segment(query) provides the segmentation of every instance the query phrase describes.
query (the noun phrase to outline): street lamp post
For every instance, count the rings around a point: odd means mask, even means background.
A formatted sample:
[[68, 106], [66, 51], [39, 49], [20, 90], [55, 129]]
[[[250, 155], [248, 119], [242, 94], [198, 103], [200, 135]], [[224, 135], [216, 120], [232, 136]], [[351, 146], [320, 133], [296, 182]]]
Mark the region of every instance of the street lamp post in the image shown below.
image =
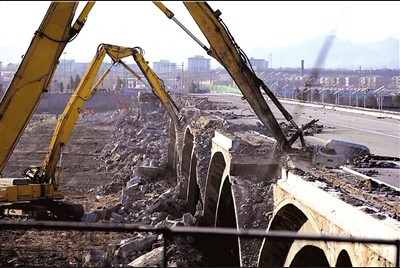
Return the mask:
[[382, 110], [383, 98], [381, 91], [385, 89], [385, 86], [382, 86], [377, 89], [373, 92], [378, 94], [377, 100], [378, 108], [380, 110]]
[[321, 99], [322, 103], [325, 103], [325, 91], [329, 91], [330, 87], [329, 83], [328, 83], [329, 81], [328, 80], [324, 80], [323, 84], [323, 88], [320, 93], [321, 93]]
[[350, 89], [353, 88], [353, 85], [351, 85], [347, 88], [349, 91], [349, 106], [352, 107], [352, 93]]
[[278, 82], [273, 82], [275, 83], [271, 84], [271, 87], [275, 87], [275, 93], [276, 97], [279, 97], [278, 94], [279, 96], [277, 88]]
[[328, 88], [324, 88], [320, 91], [321, 95], [321, 99], [322, 103], [325, 103], [325, 91], [329, 90], [329, 86]]
[[[332, 89], [335, 90], [335, 86], [337, 90], [338, 88], [338, 84], [339, 86], [340, 82], [335, 83], [333, 86], [332, 84]], [[335, 105], [337, 101], [338, 103], [338, 94], [335, 99]], [[334, 94], [336, 94], [341, 91], [336, 91], [338, 92], [334, 92]]]
[[368, 88], [368, 87], [364, 88], [360, 91], [364, 92], [363, 95], [363, 107], [366, 108], [366, 92]]
[[310, 90], [310, 103], [313, 103], [313, 97], [315, 88], [311, 87]]
[[[355, 91], [351, 93], [351, 95], [354, 94], [356, 94], [355, 97], [355, 106], [358, 107], [358, 94], [355, 93], [357, 93], [363, 89], [360, 88]], [[350, 97], [351, 99], [351, 96]]]
[[351, 93], [350, 89], [349, 91], [350, 87], [347, 87], [347, 89], [349, 92], [349, 103], [348, 104], [350, 108], [351, 106]]
[[364, 90], [363, 99], [363, 107], [366, 108], [366, 93]]
[[284, 89], [284, 97], [286, 100], [287, 95], [286, 97], [287, 93], [286, 95], [287, 92], [286, 87], [287, 89], [288, 85], [286, 85], [283, 87], [281, 88]]
[[340, 104], [339, 95], [340, 92], [344, 90], [342, 89], [339, 90], [334, 93], [336, 95], [335, 104], [338, 105]]
[[[309, 93], [308, 92], [312, 89], [310, 88], [312, 87], [308, 88], [307, 89], [302, 91], [302, 99], [303, 101], [305, 97], [306, 98], [306, 102], [307, 101], [311, 102], [311, 100], [309, 96], [306, 96], [311, 94]], [[308, 94], [304, 97], [304, 93], [308, 93]]]

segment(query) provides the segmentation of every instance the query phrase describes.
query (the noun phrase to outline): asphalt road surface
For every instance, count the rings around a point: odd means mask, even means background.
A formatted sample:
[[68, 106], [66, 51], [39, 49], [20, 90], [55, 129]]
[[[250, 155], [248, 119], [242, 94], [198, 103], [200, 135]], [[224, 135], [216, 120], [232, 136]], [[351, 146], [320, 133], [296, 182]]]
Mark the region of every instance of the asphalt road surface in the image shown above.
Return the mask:
[[[367, 115], [358, 113], [354, 110], [348, 109], [341, 111], [327, 107], [323, 108], [319, 105], [312, 107], [289, 102], [282, 100], [281, 102], [285, 108], [292, 115], [295, 122], [300, 126], [307, 123], [313, 119], [319, 119], [318, 124], [322, 124], [325, 128], [323, 132], [311, 138], [320, 143], [325, 143], [330, 139], [339, 139], [364, 145], [370, 148], [372, 154], [389, 156], [400, 157], [400, 120], [400, 115], [396, 115], [399, 119], [391, 118], [384, 114]], [[217, 100], [225, 102], [229, 102], [236, 106], [241, 114], [254, 114], [254, 118], [247, 118], [250, 124], [252, 120], [259, 121], [255, 114], [250, 109], [248, 104], [245, 100], [241, 100], [241, 96], [232, 94], [204, 94], [203, 96], [208, 98], [213, 101]], [[272, 100], [267, 102], [278, 122], [287, 122], [280, 112], [272, 102]]]
[[[320, 119], [317, 123], [324, 126], [324, 130], [320, 133], [310, 136], [305, 137], [307, 144], [325, 144], [328, 140], [333, 139], [341, 140], [355, 143], [367, 146], [370, 150], [371, 154], [383, 156], [400, 157], [400, 114], [392, 114], [363, 112], [357, 109], [341, 108], [329, 106], [302, 104], [281, 100], [281, 102], [285, 108], [292, 116], [295, 123], [299, 126], [303, 125], [309, 122], [313, 119]], [[236, 113], [249, 115], [245, 118], [246, 123], [261, 123], [249, 105], [246, 100], [241, 100], [242, 95], [232, 94], [204, 94], [203, 97], [207, 97], [210, 101], [217, 101], [230, 103], [236, 107]], [[396, 187], [400, 187], [400, 169], [393, 169], [394, 174], [384, 179], [386, 183], [388, 183]], [[290, 124], [276, 107], [269, 99], [268, 104], [278, 122], [285, 122]], [[231, 110], [226, 112], [233, 112]]]

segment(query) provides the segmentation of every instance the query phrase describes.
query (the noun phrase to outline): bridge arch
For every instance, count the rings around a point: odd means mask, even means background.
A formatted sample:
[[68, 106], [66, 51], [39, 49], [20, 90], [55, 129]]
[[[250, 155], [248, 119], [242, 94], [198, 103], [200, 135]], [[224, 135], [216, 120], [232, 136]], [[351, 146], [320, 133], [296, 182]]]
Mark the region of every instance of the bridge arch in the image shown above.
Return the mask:
[[226, 167], [227, 165], [224, 156], [221, 152], [217, 152], [213, 154], [210, 163], [207, 176], [205, 194], [204, 200], [203, 217], [204, 224], [207, 226], [215, 226], [216, 215], [219, 196], [222, 180], [227, 174]]
[[[240, 267], [239, 241], [237, 236], [222, 236], [214, 235], [212, 236], [204, 236], [198, 239], [203, 250], [210, 259], [211, 261], [210, 265], [214, 267]], [[220, 187], [222, 185], [220, 192], [218, 201], [215, 204], [215, 212], [214, 216], [215, 222], [212, 226], [227, 228], [237, 228], [235, 208], [231, 185], [228, 174], [226, 175], [223, 180], [219, 180]], [[218, 153], [215, 157], [219, 158]]]
[[197, 180], [197, 157], [195, 153], [193, 152], [191, 159], [188, 190], [187, 195], [187, 203], [189, 212], [193, 215], [194, 215], [196, 211], [196, 207], [199, 201], [202, 205], [202, 201], [200, 197], [200, 189]]
[[350, 256], [346, 250], [341, 250], [338, 256], [335, 267], [353, 267]]
[[330, 266], [328, 261], [323, 250], [317, 247], [308, 245], [304, 246], [300, 251], [299, 250], [293, 259], [290, 265], [290, 267], [328, 267]]
[[217, 208], [215, 224], [216, 227], [237, 228], [236, 214], [235, 210], [233, 194], [232, 193], [231, 184], [227, 175], [223, 181], [223, 185], [221, 189], [218, 201]]
[[[223, 181], [222, 187], [220, 193], [217, 206], [217, 210], [215, 218], [215, 227], [233, 228], [237, 228], [236, 212], [232, 190], [230, 181], [229, 180], [229, 176], [226, 176]], [[215, 238], [217, 239], [213, 243], [218, 251], [216, 251], [219, 256], [226, 256], [223, 258], [219, 258], [221, 262], [216, 264], [217, 266], [240, 267], [239, 238], [234, 236], [229, 236], [222, 239]]]
[[183, 144], [182, 148], [179, 179], [181, 196], [187, 200], [188, 183], [190, 172], [190, 167], [192, 159], [192, 155], [194, 144], [194, 136], [191, 131], [189, 127], [187, 127], [183, 138]]
[[[310, 266], [308, 265], [323, 267], [326, 259], [328, 266], [347, 267], [360, 266], [364, 266], [372, 261], [364, 262], [366, 259], [357, 257], [355, 245], [350, 243], [324, 241], [314, 241], [292, 240], [284, 242], [269, 242], [264, 239], [260, 252], [258, 262], [258, 266], [262, 267], [281, 266]], [[321, 230], [328, 228], [325, 224], [329, 224], [329, 219], [325, 219], [314, 212], [309, 208], [301, 204], [299, 200], [291, 198], [282, 198], [277, 206], [276, 205], [274, 216], [271, 220], [268, 229], [274, 231], [292, 231], [300, 233], [309, 233], [321, 235]], [[329, 227], [334, 229], [335, 233], [345, 234], [339, 227]], [[314, 263], [314, 259], [310, 262], [311, 258], [316, 258]]]
[[185, 133], [183, 143], [181, 169], [181, 174], [187, 178], [189, 177], [189, 175], [191, 160], [194, 143], [194, 137], [190, 129], [188, 127], [185, 131]]
[[[270, 223], [268, 230], [277, 231], [291, 231], [295, 232], [299, 231], [303, 224], [308, 220], [307, 217], [299, 208], [292, 204], [287, 204], [277, 211]], [[270, 241], [268, 242], [264, 240], [261, 249], [259, 257], [258, 263], [260, 267], [283, 267], [290, 249], [295, 239], [284, 242], [280, 242]]]

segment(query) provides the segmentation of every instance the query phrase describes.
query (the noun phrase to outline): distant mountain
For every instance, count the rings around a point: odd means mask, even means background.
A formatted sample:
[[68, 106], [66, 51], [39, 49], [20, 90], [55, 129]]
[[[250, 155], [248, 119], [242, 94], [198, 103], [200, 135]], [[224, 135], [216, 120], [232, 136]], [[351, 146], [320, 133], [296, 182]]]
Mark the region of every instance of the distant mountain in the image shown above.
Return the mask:
[[[338, 68], [357, 69], [360, 67], [364, 69], [378, 69], [383, 68], [396, 69], [400, 68], [399, 41], [400, 40], [390, 37], [382, 41], [373, 43], [355, 44], [350, 41], [343, 41], [335, 38], [325, 58], [325, 63], [320, 67], [336, 69]], [[304, 60], [304, 68], [314, 68], [318, 55], [327, 37], [328, 36], [319, 36], [299, 44], [285, 47], [272, 49], [260, 48], [255, 49], [246, 53], [249, 58], [264, 59], [268, 60], [268, 55], [272, 53], [272, 68], [286, 67], [293, 68], [301, 67], [301, 60]]]

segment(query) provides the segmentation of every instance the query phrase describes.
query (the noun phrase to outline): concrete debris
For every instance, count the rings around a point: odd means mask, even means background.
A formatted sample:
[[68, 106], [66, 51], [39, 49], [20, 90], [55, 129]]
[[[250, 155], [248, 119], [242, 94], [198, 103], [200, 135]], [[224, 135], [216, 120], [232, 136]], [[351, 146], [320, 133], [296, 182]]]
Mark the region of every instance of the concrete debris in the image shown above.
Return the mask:
[[[137, 224], [159, 228], [173, 228], [177, 226], [201, 226], [202, 222], [201, 212], [203, 204], [198, 201], [195, 213], [189, 214], [186, 199], [187, 191], [182, 190], [183, 176], [176, 176], [167, 170], [167, 159], [169, 140], [169, 119], [168, 115], [153, 94], [144, 94], [140, 97], [146, 101], [139, 105], [139, 111], [133, 115], [122, 115], [116, 112], [94, 114], [90, 120], [94, 122], [101, 122], [115, 127], [109, 143], [104, 145], [96, 159], [105, 164], [94, 171], [107, 174], [107, 184], [94, 187], [88, 191], [94, 198], [95, 206], [86, 209], [82, 222], [115, 222], [127, 224]], [[235, 133], [236, 137], [241, 137], [242, 146], [232, 148], [238, 154], [264, 154], [265, 162], [269, 153], [263, 135], [270, 136], [265, 126], [256, 120], [254, 124], [238, 123], [237, 118], [256, 118], [252, 112], [241, 115], [232, 111], [238, 108], [231, 104], [210, 102], [207, 98], [192, 97], [184, 98], [174, 95], [178, 107], [182, 107], [188, 103], [192, 106], [184, 108], [181, 112], [192, 135], [193, 148], [196, 158], [196, 175], [200, 193], [200, 199], [204, 200], [206, 181], [210, 158], [210, 150], [215, 131]], [[109, 242], [105, 251], [93, 250], [82, 253], [82, 264], [86, 267], [126, 267], [163, 266], [163, 238], [156, 234], [135, 233], [133, 237], [122, 240], [119, 244]], [[368, 180], [358, 181], [352, 178], [342, 181], [333, 179], [338, 177], [332, 169], [332, 174], [303, 173], [304, 178], [312, 182], [317, 182], [328, 191], [335, 191], [341, 198], [380, 218], [386, 217], [399, 219], [398, 198], [400, 194], [396, 192], [390, 192], [383, 197], [380, 191], [384, 186]], [[273, 175], [267, 172], [272, 177], [261, 180], [257, 178], [249, 178], [242, 180], [243, 174], [231, 175], [232, 194], [244, 202], [236, 204], [240, 208], [236, 220], [244, 229], [259, 228], [266, 229], [273, 208], [272, 191]], [[177, 236], [166, 243], [166, 261], [168, 266], [176, 267], [183, 266], [207, 266], [212, 262], [194, 242], [193, 238], [188, 236]], [[250, 261], [247, 266], [255, 266], [257, 257], [255, 253], [257, 244], [242, 244], [250, 249], [246, 258]], [[382, 165], [364, 158], [354, 160], [354, 165]], [[312, 135], [321, 131], [323, 126], [315, 125], [305, 131], [304, 135]], [[282, 123], [281, 127], [288, 136], [294, 131], [290, 125]], [[348, 194], [350, 182], [354, 188], [361, 189], [361, 193]], [[386, 207], [379, 207], [376, 202], [381, 198], [388, 199]], [[177, 142], [182, 143], [183, 137], [177, 136]], [[246, 132], [247, 141], [239, 132]], [[333, 181], [321, 180], [330, 176]], [[251, 166], [252, 172], [257, 171], [256, 166]], [[352, 199], [353, 194], [363, 198]], [[222, 110], [231, 112], [222, 114]], [[234, 161], [235, 166], [241, 164]]]
[[82, 219], [82, 222], [96, 222], [100, 220], [100, 218], [98, 214], [94, 211], [87, 213], [85, 213]]
[[158, 247], [147, 253], [139, 257], [133, 261], [128, 264], [127, 266], [136, 267], [162, 267], [163, 265], [163, 254], [164, 250], [163, 247]]
[[105, 256], [104, 252], [96, 251], [90, 251], [86, 254], [84, 262], [83, 267], [100, 267], [103, 265]]
[[117, 250], [115, 254], [117, 255], [120, 254], [127, 256], [131, 254], [132, 252], [136, 252], [143, 251], [151, 249], [152, 246], [159, 236], [156, 234], [145, 235], [139, 234], [139, 235], [133, 238], [123, 241], [121, 241], [121, 245], [120, 246]]
[[[400, 198], [400, 191], [395, 188], [389, 187], [385, 184], [358, 176], [353, 175], [349, 173], [345, 173], [341, 170], [337, 169], [326, 170], [322, 171], [316, 169], [309, 172], [305, 172], [301, 170], [295, 170], [296, 173], [302, 176], [302, 178], [313, 183], [328, 192], [338, 197], [345, 202], [360, 208], [365, 212], [378, 219], [390, 218], [397, 221], [400, 220], [400, 208], [399, 204]], [[387, 215], [384, 217], [381, 215]]]
[[[159, 177], [166, 173], [168, 171], [164, 168], [155, 166], [139, 166], [135, 168], [135, 173], [137, 176], [141, 176], [149, 178], [154, 178]], [[155, 163], [153, 159], [151, 163], [150, 161], [150, 164], [154, 164]]]
[[[313, 124], [310, 128], [306, 128], [303, 132], [303, 135], [306, 136], [312, 136], [315, 134], [319, 133], [324, 130], [324, 125], [318, 124]], [[279, 124], [282, 130], [285, 134], [286, 136], [290, 137], [297, 132], [297, 131], [292, 124], [289, 124], [285, 122], [284, 122], [279, 123]]]
[[[95, 190], [104, 195], [114, 192], [121, 194], [119, 204], [105, 208], [102, 213], [87, 212], [82, 220], [86, 221], [105, 220], [126, 223], [133, 223], [161, 228], [172, 228], [176, 226], [196, 226], [201, 224], [201, 213], [191, 214], [187, 212], [186, 202], [179, 196], [178, 182], [166, 169], [166, 155], [168, 140], [168, 117], [160, 117], [160, 112], [146, 113], [146, 120], [142, 117], [138, 120], [129, 120], [121, 118], [114, 123], [118, 129], [113, 136], [114, 143], [107, 144], [99, 156], [106, 164], [109, 174], [115, 174], [110, 183]], [[196, 157], [198, 161], [197, 174], [199, 185], [205, 185], [205, 181], [210, 157], [210, 150], [215, 129], [251, 129], [258, 132], [265, 132], [265, 127], [261, 125], [249, 126], [245, 124], [241, 125], [230, 124], [227, 120], [236, 118], [233, 113], [227, 116], [222, 117], [218, 111], [225, 104], [215, 104], [203, 99], [197, 109], [193, 107], [182, 109], [181, 113], [187, 119], [193, 133]], [[157, 244], [157, 240], [153, 238], [152, 242], [147, 245], [147, 249], [139, 249], [134, 242], [126, 243], [115, 250], [113, 257], [109, 262], [116, 265], [142, 266], [146, 263], [156, 264], [160, 261], [157, 248], [152, 244]], [[207, 261], [200, 252], [189, 254], [200, 250], [193, 245], [193, 239], [186, 237], [177, 237], [167, 248], [167, 260], [169, 265], [188, 266], [204, 265]], [[211, 110], [215, 108], [214, 115], [201, 116], [203, 108]], [[253, 218], [265, 212], [261, 210], [251, 217]], [[236, 109], [232, 106], [226, 106], [225, 110]], [[200, 189], [201, 195], [204, 196], [205, 189]], [[202, 210], [202, 205], [198, 204], [197, 208]], [[266, 187], [259, 184], [260, 189]], [[107, 252], [108, 256], [113, 252]], [[148, 251], [152, 247], [153, 251]]]

